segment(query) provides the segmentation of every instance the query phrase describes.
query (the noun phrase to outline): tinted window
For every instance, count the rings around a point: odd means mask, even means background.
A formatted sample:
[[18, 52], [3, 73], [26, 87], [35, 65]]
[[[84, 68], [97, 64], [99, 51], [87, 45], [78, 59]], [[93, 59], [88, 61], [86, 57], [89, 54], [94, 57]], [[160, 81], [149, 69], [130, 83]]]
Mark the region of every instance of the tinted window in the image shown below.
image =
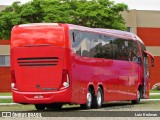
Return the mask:
[[88, 57], [101, 58], [110, 59], [121, 60], [130, 61], [134, 61], [140, 63], [141, 63], [140, 57], [140, 53], [139, 53], [137, 44], [135, 41], [119, 38], [114, 37], [101, 34], [98, 34], [84, 31], [72, 30], [71, 29], [70, 35], [72, 42], [72, 48], [74, 52], [81, 56]]
[[94, 34], [93, 36], [92, 34], [91, 45], [91, 57], [98, 58], [102, 58], [111, 59], [113, 58], [112, 55], [113, 57], [112, 53], [113, 55], [112, 48], [112, 40], [115, 38], [108, 36], [107, 36], [100, 34]]
[[146, 49], [143, 43], [142, 43], [138, 41], [138, 42], [140, 45], [141, 50], [142, 54], [142, 59], [144, 59], [144, 57], [147, 57], [146, 53], [143, 52], [147, 50]]
[[142, 63], [141, 59], [140, 54], [137, 43], [134, 41], [132, 41], [132, 53], [130, 57], [131, 57], [131, 60], [140, 64]]
[[144, 45], [145, 44], [143, 44], [140, 42], [138, 42], [140, 45], [142, 51], [146, 51], [146, 49]]
[[116, 38], [109, 36], [103, 35], [101, 36], [102, 44], [102, 57], [108, 59], [113, 59], [113, 50], [114, 44], [113, 46], [112, 41]]
[[0, 55], [0, 66], [10, 66], [10, 56], [8, 55]]
[[115, 38], [108, 36], [103, 35], [89, 32], [75, 30], [71, 30], [70, 32], [70, 36], [72, 43], [72, 48], [75, 53], [81, 56], [87, 57], [102, 58], [112, 59], [113, 57], [113, 50], [112, 50], [114, 45], [112, 45], [112, 40], [115, 39]]
[[90, 57], [90, 43], [91, 35], [85, 32], [83, 32], [76, 30], [71, 30], [70, 32], [70, 36], [72, 43], [72, 50], [77, 54], [81, 56], [88, 57]]
[[128, 40], [123, 39], [119, 38], [116, 38], [113, 42], [114, 47], [113, 48], [113, 58], [117, 60], [123, 60], [128, 61], [129, 59], [128, 52], [130, 48], [130, 44]]
[[97, 58], [101, 58], [102, 48], [102, 42], [100, 38], [100, 35], [97, 34], [96, 36], [96, 34], [92, 34], [91, 43], [90, 47], [91, 46], [90, 54], [91, 52], [91, 57]]
[[80, 36], [81, 46], [81, 52], [82, 54], [81, 55], [85, 57], [90, 57], [90, 42], [92, 38], [92, 37], [91, 33], [85, 32], [81, 32], [81, 38]]
[[70, 31], [70, 36], [72, 43], [72, 50], [79, 55], [81, 55], [81, 46], [80, 35], [80, 31], [75, 30], [71, 30], [73, 31]]
[[113, 44], [114, 48], [113, 46], [113, 58], [117, 60], [133, 61], [140, 63], [141, 63], [139, 50], [138, 49], [137, 43], [135, 41], [119, 38], [118, 38], [114, 40], [112, 44]]

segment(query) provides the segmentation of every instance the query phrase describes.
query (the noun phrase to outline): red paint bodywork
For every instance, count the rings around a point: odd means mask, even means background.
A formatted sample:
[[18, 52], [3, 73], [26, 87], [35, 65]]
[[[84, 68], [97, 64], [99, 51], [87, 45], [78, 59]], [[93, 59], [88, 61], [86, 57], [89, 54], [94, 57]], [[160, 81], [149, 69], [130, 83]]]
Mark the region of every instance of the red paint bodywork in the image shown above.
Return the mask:
[[[86, 102], [86, 96], [88, 88], [91, 84], [94, 88], [96, 94], [99, 85], [102, 86], [104, 93], [104, 101], [134, 100], [137, 98], [137, 90], [139, 85], [143, 85], [143, 67], [138, 64], [134, 62], [123, 61], [100, 58], [94, 58], [82, 57], [73, 52], [72, 49], [71, 41], [69, 37], [69, 29], [76, 29], [106, 34], [106, 33], [99, 30], [78, 26], [67, 24], [51, 24], [34, 24], [15, 26], [12, 31], [11, 40], [11, 61], [12, 81], [14, 81], [16, 85], [16, 89], [12, 89], [13, 97], [13, 101], [19, 103], [29, 103], [33, 104], [46, 103], [52, 103], [57, 102], [82, 104]], [[67, 70], [69, 75], [69, 81], [70, 85], [67, 89], [59, 90], [62, 83], [62, 74], [63, 70]], [[115, 34], [119, 32], [116, 32], [109, 30], [108, 34], [118, 36], [129, 39], [139, 41], [135, 36], [123, 33]], [[27, 63], [34, 65], [37, 63], [41, 64], [50, 64], [50, 59], [55, 57], [59, 59], [55, 66], [26, 66]], [[149, 80], [147, 80], [147, 99], [149, 96]], [[22, 58], [33, 58], [31, 59], [24, 59]], [[35, 96], [40, 96], [36, 99]], [[34, 58], [40, 58], [35, 60]], [[48, 58], [44, 60], [42, 58]]]

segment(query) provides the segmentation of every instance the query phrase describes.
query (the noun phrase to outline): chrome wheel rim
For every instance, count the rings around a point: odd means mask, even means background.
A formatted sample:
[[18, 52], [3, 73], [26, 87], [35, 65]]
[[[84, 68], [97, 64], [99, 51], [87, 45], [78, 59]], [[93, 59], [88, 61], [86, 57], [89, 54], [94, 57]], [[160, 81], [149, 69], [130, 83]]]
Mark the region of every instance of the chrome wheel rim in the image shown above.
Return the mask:
[[139, 89], [137, 92], [138, 97], [138, 101], [140, 101], [140, 97], [141, 95]]
[[99, 91], [98, 90], [97, 96], [97, 100], [98, 106], [101, 106], [102, 98], [101, 92]]
[[87, 106], [90, 107], [91, 106], [92, 96], [90, 92], [88, 92], [87, 95]]

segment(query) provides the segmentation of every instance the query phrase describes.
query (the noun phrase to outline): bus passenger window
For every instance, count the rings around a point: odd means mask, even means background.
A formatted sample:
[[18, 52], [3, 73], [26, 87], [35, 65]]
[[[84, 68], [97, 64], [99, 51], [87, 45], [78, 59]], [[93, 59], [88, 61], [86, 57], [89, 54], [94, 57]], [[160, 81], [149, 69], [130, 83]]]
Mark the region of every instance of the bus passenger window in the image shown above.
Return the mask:
[[142, 63], [139, 50], [138, 49], [137, 43], [135, 42], [131, 42], [132, 46], [131, 46], [132, 48], [131, 52], [132, 50], [131, 61], [133, 61], [139, 63], [137, 64], [142, 64]]
[[102, 45], [100, 37], [100, 35], [93, 34], [91, 37], [90, 42], [90, 47], [91, 47], [90, 51], [91, 57], [98, 58], [102, 58]]
[[81, 45], [80, 38], [80, 31], [76, 30], [71, 30], [70, 33], [70, 37], [72, 45], [72, 50], [77, 54], [81, 56], [81, 47], [80, 43]]
[[116, 38], [115, 41], [114, 39], [112, 44], [114, 45], [114, 52], [113, 56], [114, 54], [114, 59], [117, 60], [129, 61], [128, 60], [128, 45], [127, 41], [126, 43], [124, 39], [120, 38]]
[[114, 38], [114, 37], [103, 35], [100, 36], [100, 40], [101, 42], [96, 46], [96, 50], [98, 51], [96, 55], [94, 56], [96, 57], [108, 59], [113, 59], [113, 52], [112, 41]]
[[80, 42], [81, 40], [80, 45], [81, 43], [81, 52], [83, 57], [90, 57], [90, 38], [91, 40], [90, 35], [91, 37], [90, 33], [86, 32], [81, 32]]

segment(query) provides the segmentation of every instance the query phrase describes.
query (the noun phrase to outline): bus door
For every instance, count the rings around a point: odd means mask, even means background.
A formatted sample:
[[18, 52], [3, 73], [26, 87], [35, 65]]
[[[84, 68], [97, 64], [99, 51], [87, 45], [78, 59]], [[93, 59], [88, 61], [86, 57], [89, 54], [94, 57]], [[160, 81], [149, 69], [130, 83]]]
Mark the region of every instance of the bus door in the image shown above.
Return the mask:
[[151, 59], [151, 66], [154, 67], [154, 58], [149, 52], [145, 51], [143, 52], [145, 53], [144, 60], [144, 80], [143, 87], [144, 85], [143, 93], [143, 97], [146, 98], [147, 98], [148, 95], [149, 97], [149, 88], [150, 90], [149, 85], [149, 56]]
[[148, 59], [146, 55], [144, 58], [144, 80], [143, 87], [144, 85], [143, 93], [143, 97], [146, 98], [146, 94], [147, 84], [147, 77], [149, 76], [148, 65]]

